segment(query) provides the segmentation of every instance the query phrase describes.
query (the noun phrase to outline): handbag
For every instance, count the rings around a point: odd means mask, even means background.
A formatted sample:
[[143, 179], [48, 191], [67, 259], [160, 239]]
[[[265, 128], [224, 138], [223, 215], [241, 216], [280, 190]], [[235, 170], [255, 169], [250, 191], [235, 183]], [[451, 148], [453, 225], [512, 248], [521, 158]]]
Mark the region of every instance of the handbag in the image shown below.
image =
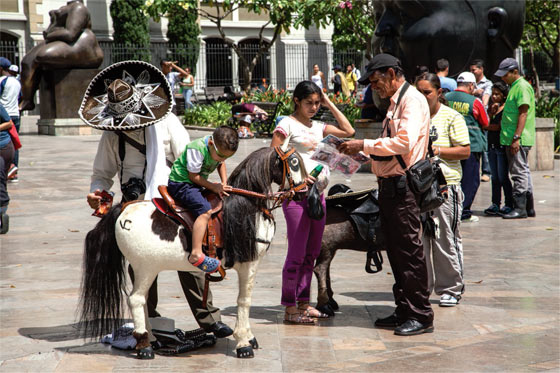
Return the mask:
[[428, 154], [426, 158], [417, 162], [407, 170], [406, 165], [401, 155], [395, 156], [401, 166], [405, 171], [410, 189], [415, 194], [421, 213], [430, 211], [442, 205], [447, 200], [447, 183], [444, 174], [439, 165], [441, 161], [435, 158], [432, 149], [432, 140], [430, 136], [428, 147]]
[[313, 184], [307, 197], [307, 213], [310, 218], [316, 220], [321, 220], [324, 215], [324, 211], [323, 206], [321, 201], [321, 197], [318, 189], [317, 184]]
[[14, 124], [12, 126], [8, 131], [15, 149], [16, 150], [20, 149], [22, 146], [18, 133]]

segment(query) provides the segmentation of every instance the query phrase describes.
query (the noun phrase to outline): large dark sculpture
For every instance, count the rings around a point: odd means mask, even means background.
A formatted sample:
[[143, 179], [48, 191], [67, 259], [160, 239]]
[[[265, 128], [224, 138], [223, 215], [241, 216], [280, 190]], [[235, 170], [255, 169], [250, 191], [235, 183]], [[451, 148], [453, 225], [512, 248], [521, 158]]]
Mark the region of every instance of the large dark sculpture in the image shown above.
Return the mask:
[[47, 30], [43, 31], [44, 41], [36, 46], [23, 58], [22, 63], [21, 83], [22, 87], [22, 102], [20, 106], [22, 110], [31, 110], [35, 107], [33, 99], [41, 80], [41, 70], [66, 69], [89, 69], [99, 67], [103, 60], [103, 52], [99, 46], [95, 36], [91, 29], [91, 18], [88, 10], [81, 0], [73, 0], [58, 9], [49, 11], [51, 22]]
[[374, 44], [374, 51], [389, 53], [399, 57], [402, 61], [407, 77], [413, 77], [416, 66], [424, 65], [435, 71], [435, 62], [442, 57], [450, 61], [449, 76], [455, 76], [464, 71], [468, 71], [470, 62], [474, 59], [485, 60], [487, 76], [491, 76], [503, 58], [512, 56], [521, 38], [525, 19], [525, 0], [434, 0], [424, 1], [374, 0], [377, 17]]

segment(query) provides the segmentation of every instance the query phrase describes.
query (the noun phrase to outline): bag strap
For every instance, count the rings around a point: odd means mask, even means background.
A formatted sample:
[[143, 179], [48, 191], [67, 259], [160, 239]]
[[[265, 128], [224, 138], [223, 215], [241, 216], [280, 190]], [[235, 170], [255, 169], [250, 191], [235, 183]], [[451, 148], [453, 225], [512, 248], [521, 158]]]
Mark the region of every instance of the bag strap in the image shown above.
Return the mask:
[[[393, 110], [395, 113], [400, 103], [402, 98], [408, 89], [410, 85], [406, 80], [402, 88], [397, 100], [397, 101]], [[387, 136], [390, 137], [391, 133], [389, 123], [389, 118], [386, 118], [384, 127], [383, 131], [385, 131], [386, 128], [387, 130]]]
[[[121, 161], [121, 184], [122, 182], [122, 178], [124, 162], [125, 154], [126, 154], [125, 149], [125, 142], [129, 144], [138, 150], [142, 155], [146, 156], [146, 145], [143, 145], [126, 135], [121, 131], [115, 131], [119, 138], [119, 157]], [[143, 174], [143, 179], [145, 176], [146, 169], [147, 163], [147, 159], [145, 158]], [[144, 142], [145, 140], [145, 130], [144, 132]]]
[[[401, 155], [400, 154], [395, 156], [397, 159], [401, 167], [406, 171], [406, 164], [403, 159]], [[430, 158], [434, 157], [433, 151], [432, 148], [432, 142], [431, 138], [429, 138], [428, 149], [428, 153], [429, 157], [426, 158]]]

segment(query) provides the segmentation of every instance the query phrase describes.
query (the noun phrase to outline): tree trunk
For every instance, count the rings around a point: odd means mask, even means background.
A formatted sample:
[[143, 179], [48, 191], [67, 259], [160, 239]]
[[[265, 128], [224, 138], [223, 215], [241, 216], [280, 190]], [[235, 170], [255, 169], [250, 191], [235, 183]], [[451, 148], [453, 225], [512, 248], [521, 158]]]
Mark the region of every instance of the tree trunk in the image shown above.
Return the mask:
[[535, 91], [535, 95], [536, 99], [541, 97], [540, 90], [540, 83], [538, 73], [535, 66], [533, 48], [529, 43], [531, 68], [535, 78], [535, 87], [536, 87]]
[[254, 65], [251, 69], [251, 66], [244, 66], [242, 67], [243, 71], [243, 81], [241, 85], [242, 90], [248, 94], [249, 94], [251, 88], [252, 74], [254, 69]]

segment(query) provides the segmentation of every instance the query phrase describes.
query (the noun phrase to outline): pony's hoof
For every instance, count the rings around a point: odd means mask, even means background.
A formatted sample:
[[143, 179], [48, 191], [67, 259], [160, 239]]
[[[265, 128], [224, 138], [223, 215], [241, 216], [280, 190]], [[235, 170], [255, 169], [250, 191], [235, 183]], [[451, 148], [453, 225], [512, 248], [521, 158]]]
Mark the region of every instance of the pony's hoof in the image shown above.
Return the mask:
[[151, 347], [146, 347], [142, 349], [138, 350], [137, 354], [137, 358], [140, 359], [154, 359], [155, 356], [153, 348], [150, 346]]
[[327, 304], [320, 306], [316, 307], [317, 310], [328, 315], [330, 317], [335, 316], [335, 313], [331, 306], [328, 304]]
[[333, 311], [337, 311], [339, 310], [339, 306], [338, 303], [333, 299], [335, 298], [330, 298], [328, 302], [327, 303]]
[[259, 349], [259, 345], [255, 337], [253, 339], [249, 340], [249, 342], [252, 348], [255, 349]]
[[253, 347], [249, 346], [245, 346], [247, 347], [242, 347], [237, 349], [237, 357], [240, 358], [253, 358], [254, 356]]

